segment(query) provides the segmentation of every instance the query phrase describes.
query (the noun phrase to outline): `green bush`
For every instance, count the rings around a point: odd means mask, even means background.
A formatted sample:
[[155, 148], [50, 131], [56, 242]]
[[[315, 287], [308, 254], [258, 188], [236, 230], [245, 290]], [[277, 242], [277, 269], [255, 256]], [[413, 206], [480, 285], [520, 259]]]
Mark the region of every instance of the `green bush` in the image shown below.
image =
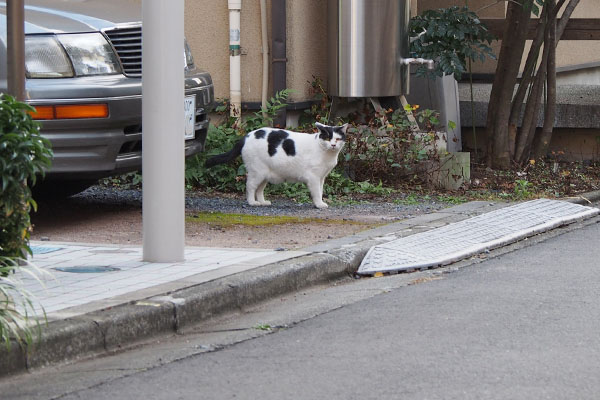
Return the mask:
[[13, 259], [25, 258], [27, 254], [32, 254], [29, 245], [29, 238], [31, 226], [29, 212], [35, 210], [37, 206], [31, 195], [30, 185], [35, 184], [36, 178], [40, 175], [50, 166], [52, 154], [48, 140], [42, 137], [39, 132], [39, 124], [32, 119], [29, 113], [34, 110], [31, 106], [17, 101], [9, 95], [0, 95], [0, 257], [7, 257]]
[[35, 314], [30, 294], [24, 289], [17, 275], [9, 276], [17, 268], [27, 275], [37, 277], [45, 273], [26, 261], [27, 254], [31, 254], [29, 238], [31, 228], [29, 212], [37, 206], [31, 195], [30, 185], [35, 184], [36, 178], [50, 166], [52, 154], [47, 140], [39, 134], [39, 125], [31, 117], [29, 113], [35, 109], [24, 103], [19, 102], [9, 95], [0, 95], [0, 343], [9, 348], [13, 339], [21, 346], [31, 344], [35, 328], [39, 331], [40, 325], [38, 320], [34, 325], [29, 323], [30, 316]]
[[[418, 38], [411, 42], [410, 51], [420, 57], [436, 60], [436, 66], [432, 76], [440, 76], [453, 74], [457, 80], [461, 79], [462, 74], [467, 71], [467, 60], [483, 62], [487, 58], [496, 59], [490, 45], [495, 38], [480, 21], [477, 15], [466, 7], [453, 6], [445, 9], [427, 10], [421, 15], [412, 18], [410, 24], [410, 35]], [[428, 70], [421, 66], [418, 70], [418, 75], [428, 75]]]
[[[396, 110], [366, 111], [364, 115], [352, 115], [353, 126], [347, 134], [347, 143], [341, 154], [338, 166], [326, 179], [323, 193], [330, 198], [339, 195], [348, 195], [353, 193], [382, 195], [391, 193], [392, 189], [383, 185], [414, 182], [421, 179], [418, 175], [420, 163], [437, 158], [435, 126], [439, 124], [438, 114], [431, 110], [418, 110], [418, 106]], [[204, 167], [205, 160], [211, 156], [229, 151], [242, 135], [247, 132], [271, 124], [275, 114], [282, 106], [290, 91], [282, 91], [270, 100], [265, 111], [266, 116], [259, 112], [247, 117], [240, 127], [236, 125], [235, 119], [227, 118], [221, 125], [209, 127], [206, 145], [206, 151], [187, 161], [186, 180], [188, 186], [209, 190], [244, 192], [245, 180], [246, 171], [241, 159], [237, 159], [233, 162], [208, 169]], [[315, 121], [329, 123], [328, 118], [330, 101], [319, 79], [315, 78], [311, 88], [318, 102], [305, 112], [297, 131], [313, 132]], [[272, 195], [282, 195], [301, 203], [310, 202], [310, 195], [305, 185], [299, 184], [285, 183], [267, 186], [266, 193]], [[414, 126], [408, 119], [408, 113], [413, 113], [424, 132], [417, 135], [413, 132]], [[217, 111], [227, 112], [227, 106], [220, 106]]]
[[[345, 173], [357, 182], [382, 182], [388, 185], [396, 185], [416, 182], [421, 183], [422, 177], [420, 173], [424, 162], [438, 158], [438, 150], [436, 146], [436, 127], [439, 123], [437, 112], [427, 109], [418, 111], [418, 106], [407, 106], [407, 109], [383, 109], [379, 112], [373, 114], [370, 119], [350, 130], [346, 136], [346, 144], [342, 152], [338, 168], [342, 168]], [[415, 128], [408, 119], [407, 113], [413, 113], [420, 126], [419, 132], [414, 132]]]

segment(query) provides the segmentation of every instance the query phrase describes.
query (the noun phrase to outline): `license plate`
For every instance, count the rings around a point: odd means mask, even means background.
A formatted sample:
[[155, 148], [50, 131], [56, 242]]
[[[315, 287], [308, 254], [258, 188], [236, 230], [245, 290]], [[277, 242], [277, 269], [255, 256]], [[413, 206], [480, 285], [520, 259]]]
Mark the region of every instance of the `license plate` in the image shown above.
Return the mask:
[[184, 134], [185, 140], [194, 139], [195, 137], [195, 108], [196, 98], [194, 94], [190, 96], [186, 96], [184, 100], [184, 122], [185, 130]]

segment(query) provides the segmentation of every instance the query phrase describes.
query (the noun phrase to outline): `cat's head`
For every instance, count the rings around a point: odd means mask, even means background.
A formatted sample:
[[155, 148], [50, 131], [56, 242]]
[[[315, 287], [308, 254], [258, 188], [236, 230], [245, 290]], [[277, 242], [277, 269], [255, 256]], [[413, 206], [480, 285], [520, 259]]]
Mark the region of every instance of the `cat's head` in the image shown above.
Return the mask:
[[318, 123], [315, 124], [319, 131], [318, 137], [320, 140], [320, 144], [323, 149], [327, 150], [336, 151], [340, 151], [343, 146], [344, 146], [346, 138], [346, 132], [348, 128], [348, 123], [341, 126], [329, 126]]

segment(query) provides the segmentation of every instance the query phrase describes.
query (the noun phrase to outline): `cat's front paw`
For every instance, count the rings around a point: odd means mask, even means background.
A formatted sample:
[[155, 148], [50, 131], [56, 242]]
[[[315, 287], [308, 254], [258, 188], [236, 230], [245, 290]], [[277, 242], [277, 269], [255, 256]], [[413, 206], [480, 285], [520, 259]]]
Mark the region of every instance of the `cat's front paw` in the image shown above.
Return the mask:
[[325, 202], [321, 202], [319, 203], [315, 203], [315, 207], [321, 209], [328, 208], [328, 204], [324, 203]]
[[248, 204], [251, 206], [258, 206], [262, 205], [261, 203], [255, 200], [248, 200]]
[[270, 206], [271, 204], [271, 202], [266, 200], [259, 203], [259, 204], [263, 206]]

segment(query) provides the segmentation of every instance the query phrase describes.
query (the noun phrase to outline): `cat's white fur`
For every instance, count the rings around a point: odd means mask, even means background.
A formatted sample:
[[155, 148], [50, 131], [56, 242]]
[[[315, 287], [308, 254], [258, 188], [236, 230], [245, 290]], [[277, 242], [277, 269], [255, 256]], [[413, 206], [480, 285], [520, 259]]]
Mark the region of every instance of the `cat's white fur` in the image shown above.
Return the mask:
[[215, 155], [207, 160], [205, 164], [208, 168], [229, 162], [241, 155], [246, 166], [247, 174], [246, 190], [248, 204], [253, 205], [271, 205], [264, 197], [264, 189], [268, 183], [297, 182], [305, 183], [308, 187], [313, 201], [317, 208], [326, 208], [327, 204], [323, 202], [323, 186], [326, 177], [336, 165], [339, 153], [344, 145], [348, 125], [338, 126], [328, 126], [316, 123], [319, 132], [311, 134], [272, 128], [263, 128], [250, 132], [242, 139], [238, 141], [230, 151], [222, 154]]
[[[318, 208], [325, 208], [329, 206], [322, 200], [324, 182], [326, 177], [337, 164], [339, 154], [345, 142], [342, 135], [334, 133], [331, 139], [326, 141], [320, 138], [321, 130], [328, 127], [318, 123], [319, 132], [311, 134], [285, 130], [289, 139], [293, 140], [295, 148], [295, 156], [289, 156], [280, 146], [272, 157], [268, 153], [268, 143], [266, 138], [257, 139], [252, 131], [248, 135], [241, 153], [247, 172], [246, 194], [248, 203], [252, 205], [270, 205], [271, 203], [264, 198], [264, 189], [268, 183], [297, 182], [305, 183], [310, 191], [314, 205]], [[267, 128], [261, 128], [266, 134], [279, 129]], [[345, 134], [347, 125], [338, 128]]]

